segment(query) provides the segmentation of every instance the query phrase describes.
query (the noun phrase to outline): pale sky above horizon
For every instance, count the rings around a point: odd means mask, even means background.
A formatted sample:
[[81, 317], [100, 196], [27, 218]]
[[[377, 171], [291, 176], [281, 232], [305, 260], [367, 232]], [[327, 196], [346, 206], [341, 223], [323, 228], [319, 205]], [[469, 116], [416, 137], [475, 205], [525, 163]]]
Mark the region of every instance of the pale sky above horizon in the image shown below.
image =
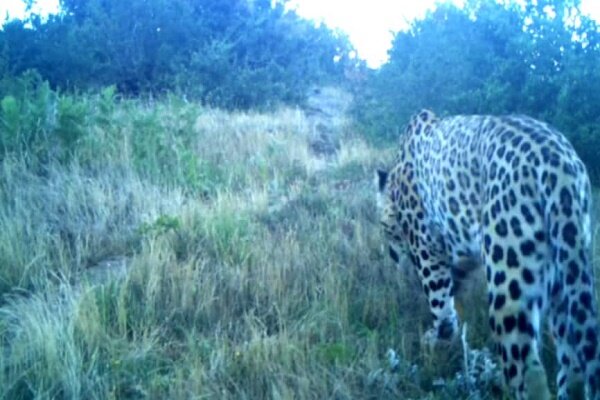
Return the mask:
[[[291, 0], [288, 6], [295, 9], [299, 15], [327, 24], [329, 27], [345, 31], [358, 52], [360, 57], [366, 59], [370, 66], [376, 67], [387, 60], [387, 51], [391, 45], [392, 33], [407, 28], [411, 20], [424, 17], [426, 11], [434, 8], [438, 0], [356, 0], [352, 1], [344, 0]], [[0, 22], [7, 15], [18, 18], [24, 16], [24, 3], [20, 0], [0, 0]], [[582, 0], [582, 11], [600, 21], [600, 0]], [[46, 12], [58, 12], [58, 0], [38, 0], [36, 9]], [[463, 4], [464, 0], [449, 0], [459, 5]]]

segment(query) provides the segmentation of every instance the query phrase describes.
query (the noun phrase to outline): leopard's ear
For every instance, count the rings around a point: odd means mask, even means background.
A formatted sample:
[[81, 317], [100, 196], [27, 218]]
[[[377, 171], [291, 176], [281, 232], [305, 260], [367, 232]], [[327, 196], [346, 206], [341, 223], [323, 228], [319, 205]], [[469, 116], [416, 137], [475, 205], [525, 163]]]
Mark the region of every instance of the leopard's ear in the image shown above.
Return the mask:
[[417, 115], [417, 117], [420, 121], [427, 122], [431, 122], [436, 119], [436, 116], [434, 112], [430, 110], [426, 109], [422, 109]]
[[388, 172], [377, 168], [376, 184], [377, 183], [378, 189], [381, 193], [385, 188], [387, 183], [388, 177]]

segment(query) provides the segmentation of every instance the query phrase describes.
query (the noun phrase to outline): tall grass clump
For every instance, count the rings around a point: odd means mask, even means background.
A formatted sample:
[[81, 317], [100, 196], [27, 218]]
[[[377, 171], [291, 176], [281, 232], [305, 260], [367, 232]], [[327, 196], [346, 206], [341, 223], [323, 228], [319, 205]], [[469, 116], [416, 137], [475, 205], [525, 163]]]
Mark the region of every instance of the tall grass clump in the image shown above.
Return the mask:
[[130, 171], [110, 166], [101, 171], [90, 171], [73, 162], [67, 168], [56, 164], [47, 165], [43, 174], [30, 171], [25, 161], [7, 157], [0, 162], [0, 224], [2, 228], [0, 232], [0, 294], [16, 289], [31, 289], [37, 286], [45, 287], [47, 281], [59, 277], [70, 280], [85, 269], [107, 258], [128, 256], [134, 251], [137, 232], [141, 224], [175, 208], [182, 200], [176, 192], [172, 192], [168, 203], [164, 198], [165, 190], [143, 181]]

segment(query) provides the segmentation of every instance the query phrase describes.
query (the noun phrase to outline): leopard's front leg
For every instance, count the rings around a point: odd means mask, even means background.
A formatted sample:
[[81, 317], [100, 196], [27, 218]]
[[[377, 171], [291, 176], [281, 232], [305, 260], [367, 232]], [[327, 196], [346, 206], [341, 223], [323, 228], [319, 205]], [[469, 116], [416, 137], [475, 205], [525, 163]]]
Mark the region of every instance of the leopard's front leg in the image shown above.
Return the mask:
[[453, 292], [453, 283], [450, 266], [445, 262], [430, 254], [425, 250], [421, 250], [419, 255], [415, 258], [417, 271], [424, 291], [427, 297], [429, 306], [433, 319], [433, 327], [427, 331], [424, 340], [430, 344], [434, 344], [440, 340], [451, 340], [457, 335], [459, 320], [455, 307]]

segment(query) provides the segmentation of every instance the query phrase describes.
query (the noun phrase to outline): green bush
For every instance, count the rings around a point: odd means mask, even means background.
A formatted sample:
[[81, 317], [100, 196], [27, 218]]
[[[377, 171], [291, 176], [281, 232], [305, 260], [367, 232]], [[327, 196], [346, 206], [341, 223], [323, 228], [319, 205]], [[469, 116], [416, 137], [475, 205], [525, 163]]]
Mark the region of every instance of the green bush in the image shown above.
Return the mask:
[[41, 79], [38, 73], [28, 72], [18, 79], [5, 82], [0, 89], [0, 145], [3, 151], [3, 158], [12, 153], [27, 154], [33, 157], [47, 157], [52, 150], [52, 136], [57, 126], [56, 118], [58, 95], [50, 89], [49, 84]]
[[61, 14], [48, 17], [47, 21], [34, 14], [29, 20], [6, 23], [0, 34], [0, 73], [16, 76], [29, 69], [35, 69], [54, 87], [63, 90], [86, 90], [115, 85], [119, 93], [128, 96], [161, 96], [168, 92], [176, 91], [211, 105], [231, 109], [263, 108], [282, 103], [299, 104], [311, 85], [341, 79], [352, 49], [345, 35], [301, 18], [292, 11], [286, 11], [285, 2], [272, 2], [268, 0], [230, 0], [226, 2], [211, 0], [133, 0], [124, 2], [119, 0], [63, 0]]

